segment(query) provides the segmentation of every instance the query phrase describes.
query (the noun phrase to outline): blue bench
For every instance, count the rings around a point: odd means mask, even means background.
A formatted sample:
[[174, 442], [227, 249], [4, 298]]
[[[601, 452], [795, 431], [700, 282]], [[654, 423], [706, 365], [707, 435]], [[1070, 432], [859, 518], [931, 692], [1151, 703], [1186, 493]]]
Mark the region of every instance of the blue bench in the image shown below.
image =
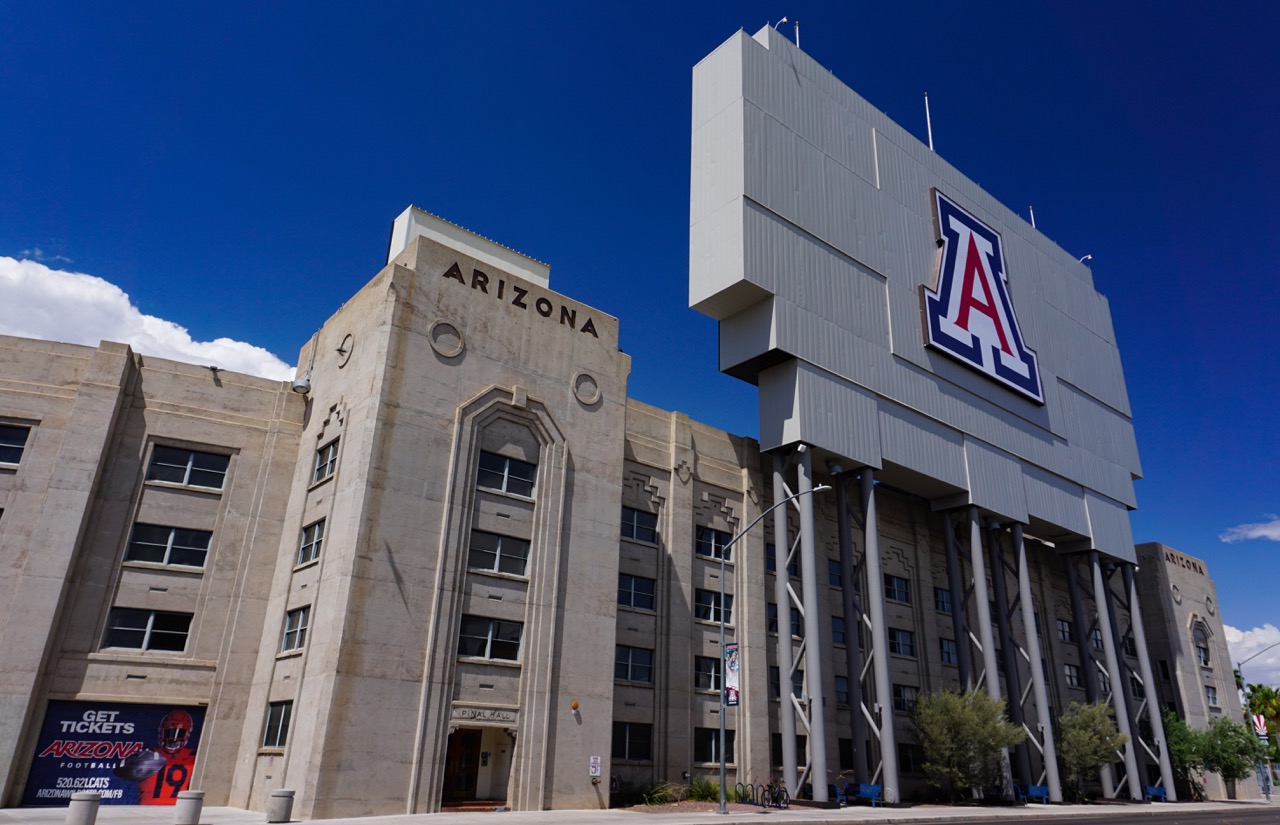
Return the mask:
[[846, 792], [838, 787], [837, 785], [831, 784], [828, 791], [830, 800], [835, 802], [841, 807], [846, 807], [848, 803]]
[[1020, 786], [1019, 791], [1023, 799], [1026, 801], [1040, 800], [1046, 806], [1049, 802], [1049, 788], [1046, 786], [1036, 785]]
[[1167, 802], [1167, 796], [1165, 788], [1158, 786], [1145, 786], [1142, 788], [1143, 800], [1152, 802], [1156, 801]]
[[846, 785], [845, 793], [847, 797], [858, 799], [866, 799], [870, 801], [873, 808], [883, 801], [882, 785], [864, 784], [854, 785], [850, 783]]

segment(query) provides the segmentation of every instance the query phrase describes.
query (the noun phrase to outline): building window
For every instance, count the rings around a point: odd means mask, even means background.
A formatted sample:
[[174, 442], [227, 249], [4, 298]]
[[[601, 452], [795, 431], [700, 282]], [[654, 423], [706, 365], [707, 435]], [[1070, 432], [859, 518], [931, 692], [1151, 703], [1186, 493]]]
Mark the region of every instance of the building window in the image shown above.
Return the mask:
[[846, 644], [846, 636], [844, 616], [831, 616], [831, 640], [832, 644], [842, 646]]
[[1171, 681], [1171, 676], [1168, 661], [1163, 659], [1158, 661], [1158, 665], [1161, 679], [1167, 683]]
[[149, 481], [157, 481], [222, 490], [231, 456], [162, 446], [157, 445], [153, 451], [146, 478]]
[[212, 533], [208, 531], [193, 530], [146, 524], [135, 524], [126, 553], [126, 560], [193, 567], [204, 567]]
[[766, 608], [766, 628], [768, 633], [776, 634], [778, 631], [778, 609], [776, 603], [768, 602]]
[[950, 589], [934, 587], [934, 598], [935, 610], [939, 612], [950, 613], [952, 610], [952, 598]]
[[897, 743], [899, 771], [902, 774], [918, 774], [923, 773], [924, 758], [923, 751], [920, 745], [911, 743]]
[[293, 701], [284, 701], [282, 702], [273, 702], [268, 705], [262, 748], [285, 748], [289, 731]]
[[1210, 708], [1218, 708], [1219, 706], [1218, 694], [1215, 686], [1205, 685], [1204, 689], [1205, 693], [1206, 702]]
[[518, 661], [523, 624], [519, 622], [513, 622], [472, 615], [463, 615], [461, 623], [458, 654], [460, 656], [499, 660]]
[[479, 487], [526, 497], [532, 497], [536, 473], [536, 465], [497, 454], [482, 451], [479, 460], [477, 483]]
[[[781, 693], [780, 668], [776, 666], [769, 666], [769, 690], [771, 699], [780, 699]], [[804, 673], [803, 669], [797, 669], [791, 675], [792, 687], [792, 695], [799, 699], [804, 697]]]
[[828, 582], [830, 587], [842, 587], [842, 565], [840, 561], [835, 559], [827, 559], [828, 575]]
[[[697, 763], [718, 763], [720, 759], [719, 742], [720, 731], [715, 728], [694, 728], [694, 750], [693, 761]], [[734, 748], [735, 730], [725, 730], [725, 761], [730, 764], [734, 763]]]
[[884, 582], [884, 597], [890, 600], [905, 603], [910, 603], [910, 584], [907, 578], [902, 577], [890, 574], [884, 574], [883, 578]]
[[958, 665], [958, 649], [955, 640], [943, 638], [939, 638], [939, 642], [941, 663], [945, 665]]
[[1193, 628], [1193, 643], [1198, 663], [1201, 667], [1209, 667], [1211, 664], [1208, 636], [1204, 629], [1201, 625], [1197, 624]]
[[617, 644], [615, 660], [615, 680], [653, 684], [653, 650]]
[[1122, 648], [1126, 656], [1137, 658], [1137, 651], [1136, 642], [1133, 636], [1126, 636], [1122, 638]]
[[650, 611], [655, 610], [656, 600], [655, 591], [657, 582], [653, 579], [620, 573], [618, 579], [618, 604], [621, 606]]
[[297, 559], [297, 565], [302, 565], [315, 560], [320, 556], [324, 536], [325, 520], [321, 519], [303, 528], [301, 535], [300, 544]]
[[850, 771], [855, 769], [854, 761], [853, 740], [848, 738], [840, 738], [838, 741], [838, 748], [840, 768], [841, 771]]
[[915, 707], [918, 692], [918, 688], [906, 685], [894, 684], [892, 687], [892, 701], [894, 712], [910, 713]]
[[889, 628], [888, 632], [889, 650], [891, 654], [909, 657], [916, 657], [915, 635], [912, 631], [894, 628]]
[[847, 676], [842, 676], [838, 675], [834, 677], [835, 698], [837, 706], [847, 707], [850, 703], [849, 690], [849, 680]]
[[23, 456], [30, 431], [29, 427], [10, 425], [0, 425], [0, 464], [15, 465], [19, 464]]
[[722, 616], [725, 624], [732, 624], [733, 600], [732, 594], [725, 594], [723, 614], [721, 608], [721, 594], [716, 591], [697, 589], [695, 593], [695, 618], [699, 620], [717, 623], [722, 622]]
[[1145, 688], [1140, 679], [1136, 674], [1130, 674], [1129, 679], [1130, 691], [1133, 698], [1139, 700], [1144, 699], [1146, 695]]
[[1104, 644], [1102, 632], [1099, 628], [1093, 628], [1090, 632], [1091, 643], [1094, 650], [1100, 651], [1104, 650]]
[[283, 629], [280, 651], [285, 652], [299, 650], [304, 646], [309, 620], [310, 606], [304, 606], [287, 612]]
[[319, 448], [315, 454], [313, 472], [311, 483], [316, 484], [332, 476], [336, 470], [336, 466], [338, 458], [338, 438]]
[[643, 723], [619, 722], [613, 722], [612, 755], [613, 760], [646, 761], [652, 760], [652, 725]]
[[[765, 548], [766, 568], [767, 572], [776, 572], [776, 546], [772, 543], [767, 543]], [[788, 574], [790, 578], [800, 578], [799, 562], [798, 558], [793, 558], [788, 565]]]
[[179, 613], [127, 608], [114, 608], [110, 611], [104, 646], [108, 648], [123, 648], [150, 651], [184, 652], [193, 616], [189, 613]]
[[1082, 687], [1081, 674], [1080, 668], [1073, 664], [1064, 664], [1064, 670], [1068, 687], [1077, 688]]
[[525, 576], [530, 548], [530, 544], [527, 540], [476, 530], [472, 530], [468, 558], [468, 567], [473, 570], [504, 573], [519, 576]]
[[657, 515], [652, 513], [623, 506], [621, 516], [621, 534], [622, 538], [653, 544], [658, 543], [657, 526]]
[[719, 560], [723, 557], [726, 562], [731, 560], [731, 548], [726, 547], [733, 538], [727, 532], [699, 525], [696, 532], [696, 544], [695, 548], [697, 555]]
[[714, 657], [695, 656], [695, 690], [702, 691], [720, 691], [721, 659]]
[[1102, 693], [1106, 694], [1111, 692], [1111, 687], [1110, 676], [1104, 672], [1099, 672], [1098, 676], [1100, 689]]
[[1071, 643], [1075, 641], [1075, 636], [1073, 624], [1069, 620], [1057, 619], [1056, 624], [1057, 636], [1060, 642]]
[[790, 621], [791, 635], [795, 638], [803, 639], [805, 634], [805, 623], [800, 609], [795, 607], [790, 607]]
[[[770, 738], [771, 764], [776, 767], [783, 766], [782, 739], [781, 733], [771, 733]], [[803, 734], [796, 734], [795, 739], [798, 761], [804, 761], [807, 750], [807, 736]]]

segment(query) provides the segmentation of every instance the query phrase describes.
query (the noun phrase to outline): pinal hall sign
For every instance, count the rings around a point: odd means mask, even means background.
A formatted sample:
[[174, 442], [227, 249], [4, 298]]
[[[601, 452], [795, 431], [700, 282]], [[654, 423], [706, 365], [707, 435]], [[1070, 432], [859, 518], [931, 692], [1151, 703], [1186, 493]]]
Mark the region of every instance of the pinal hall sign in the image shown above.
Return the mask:
[[1009, 294], [1002, 242], [1000, 234], [934, 189], [936, 223], [942, 249], [936, 283], [933, 289], [924, 286], [923, 293], [928, 345], [980, 372], [1038, 403], [1044, 403], [1036, 356], [1024, 343]]

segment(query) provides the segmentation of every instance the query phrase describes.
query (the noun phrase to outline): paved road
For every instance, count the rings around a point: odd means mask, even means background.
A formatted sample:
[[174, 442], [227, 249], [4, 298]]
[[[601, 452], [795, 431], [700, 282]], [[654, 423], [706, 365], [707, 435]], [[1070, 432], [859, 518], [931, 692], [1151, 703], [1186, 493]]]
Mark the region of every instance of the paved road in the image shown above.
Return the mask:
[[[350, 819], [312, 820], [315, 825], [858, 825], [865, 822], [880, 825], [911, 825], [915, 823], [1011, 823], [1053, 820], [1059, 823], [1084, 822], [1088, 825], [1149, 825], [1159, 818], [1163, 825], [1258, 825], [1280, 823], [1280, 800], [1274, 805], [1263, 803], [1198, 803], [1028, 807], [1008, 808], [954, 808], [943, 806], [924, 806], [891, 809], [859, 807], [837, 810], [817, 810], [794, 807], [786, 811], [751, 811], [723, 816], [713, 813], [652, 813], [641, 809], [404, 815]], [[173, 809], [144, 806], [102, 806], [97, 821], [101, 825], [149, 825], [173, 822]], [[25, 809], [0, 809], [0, 825], [62, 825], [66, 817], [64, 808], [29, 808]], [[266, 815], [229, 807], [206, 807], [201, 825], [264, 825]]]

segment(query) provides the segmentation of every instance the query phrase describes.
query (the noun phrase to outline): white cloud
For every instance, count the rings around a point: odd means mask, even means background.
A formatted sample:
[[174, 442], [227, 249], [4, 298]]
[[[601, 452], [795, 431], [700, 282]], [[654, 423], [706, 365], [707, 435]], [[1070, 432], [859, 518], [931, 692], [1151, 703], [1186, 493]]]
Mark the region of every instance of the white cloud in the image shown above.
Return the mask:
[[1266, 539], [1274, 541], [1280, 541], [1280, 517], [1269, 513], [1266, 517], [1271, 520], [1258, 523], [1248, 523], [1229, 528], [1218, 536], [1221, 541], [1228, 543], [1257, 539]]
[[1266, 622], [1262, 627], [1244, 631], [1224, 624], [1224, 632], [1232, 659], [1232, 667], [1247, 660], [1243, 667], [1243, 674], [1247, 683], [1280, 686], [1280, 628]]
[[0, 256], [0, 293], [5, 311], [0, 314], [0, 333], [18, 336], [94, 346], [103, 340], [125, 343], [143, 354], [261, 376], [275, 380], [289, 380], [295, 369], [261, 347], [227, 338], [195, 342], [186, 329], [176, 323], [142, 313], [119, 287], [95, 276], [52, 269], [39, 262]]

